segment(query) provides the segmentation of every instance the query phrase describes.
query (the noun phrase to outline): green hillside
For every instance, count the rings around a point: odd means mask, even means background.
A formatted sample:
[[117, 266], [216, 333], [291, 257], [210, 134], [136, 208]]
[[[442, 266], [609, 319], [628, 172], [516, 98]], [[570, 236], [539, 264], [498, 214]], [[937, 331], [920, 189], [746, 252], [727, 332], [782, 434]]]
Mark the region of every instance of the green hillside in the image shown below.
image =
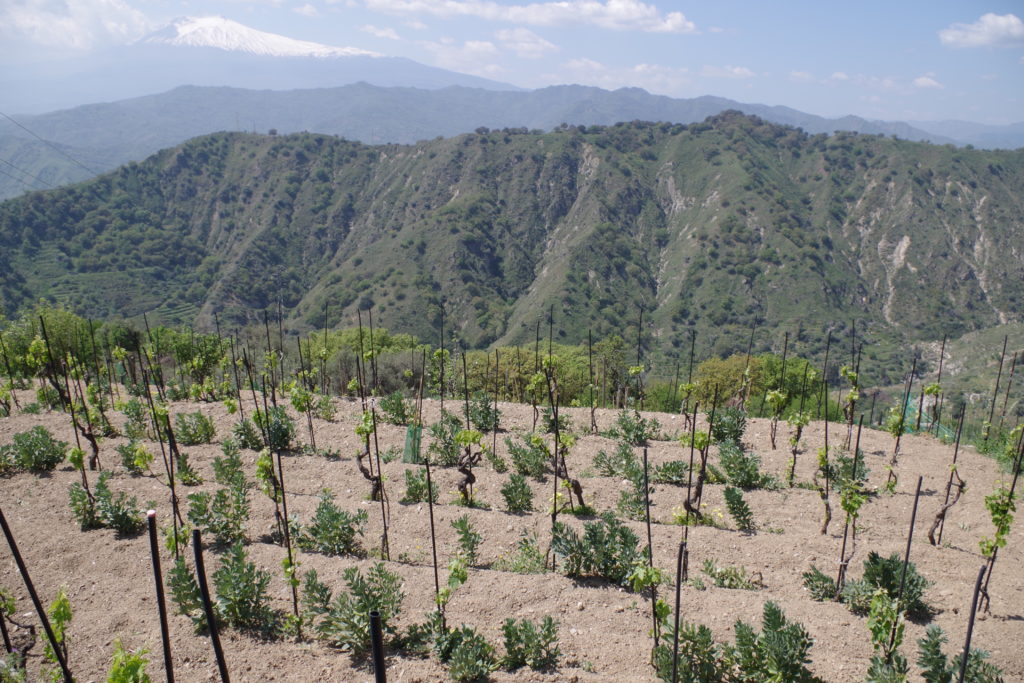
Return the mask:
[[356, 309], [373, 305], [375, 319], [388, 328], [435, 338], [442, 302], [455, 335], [470, 347], [532, 340], [537, 321], [553, 306], [560, 341], [577, 342], [634, 328], [643, 308], [648, 346], [670, 353], [688, 348], [690, 329], [697, 329], [702, 349], [721, 355], [746, 348], [751, 326], [759, 328], [758, 346], [780, 347], [783, 330], [797, 331], [803, 353], [820, 354], [827, 330], [843, 333], [855, 319], [883, 364], [916, 343], [1021, 320], [1024, 302], [1024, 152], [966, 150], [849, 133], [813, 136], [730, 111], [694, 125], [634, 123], [603, 127], [564, 127], [545, 135], [512, 128], [408, 145], [369, 146], [324, 135], [207, 135], [80, 185], [26, 196], [0, 204], [0, 281], [7, 315], [43, 296], [94, 317], [150, 315], [151, 319], [211, 327], [215, 311], [224, 325], [262, 321], [262, 310], [282, 304], [293, 330], [322, 326], [326, 304], [331, 326], [352, 320]]

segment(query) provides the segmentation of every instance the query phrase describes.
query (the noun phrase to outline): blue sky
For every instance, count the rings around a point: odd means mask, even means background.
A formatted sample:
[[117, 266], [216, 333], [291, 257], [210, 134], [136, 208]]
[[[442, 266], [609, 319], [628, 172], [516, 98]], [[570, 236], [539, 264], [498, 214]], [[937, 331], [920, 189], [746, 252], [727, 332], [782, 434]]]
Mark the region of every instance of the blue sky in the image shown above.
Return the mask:
[[857, 3], [744, 0], [689, 2], [649, 0], [0, 0], [0, 68], [36, 61], [73, 64], [81, 55], [136, 39], [177, 17], [217, 14], [261, 30], [330, 45], [356, 47], [531, 88], [571, 82], [610, 88], [632, 86], [675, 97], [717, 95], [742, 101], [784, 105], [824, 116], [854, 114], [870, 118], [909, 120], [963, 119], [989, 123], [1024, 122], [1024, 3], [935, 0], [867, 0]]

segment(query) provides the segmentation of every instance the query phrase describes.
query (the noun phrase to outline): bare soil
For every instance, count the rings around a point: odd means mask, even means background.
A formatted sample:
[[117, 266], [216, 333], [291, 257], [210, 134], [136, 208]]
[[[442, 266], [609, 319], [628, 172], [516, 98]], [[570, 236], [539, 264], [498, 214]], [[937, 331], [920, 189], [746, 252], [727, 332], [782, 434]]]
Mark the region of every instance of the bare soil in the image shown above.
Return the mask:
[[[436, 469], [441, 496], [435, 510], [441, 580], [457, 545], [451, 521], [467, 512], [484, 539], [480, 562], [448, 606], [449, 623], [474, 625], [501, 651], [501, 622], [508, 617], [539, 619], [550, 614], [560, 622], [561, 663], [556, 672], [495, 672], [494, 681], [657, 681], [650, 664], [650, 604], [644, 597], [599, 581], [577, 582], [556, 573], [524, 575], [485, 568], [513, 549], [523, 532], [536, 532], [544, 549], [550, 538], [551, 479], [532, 483], [536, 513], [519, 515], [505, 513], [500, 488], [508, 479], [485, 463], [477, 469], [476, 495], [491, 509], [468, 509], [453, 504], [459, 474], [453, 469]], [[710, 485], [705, 492], [706, 511], [727, 528], [693, 527], [689, 533], [690, 575], [697, 578], [704, 560], [743, 567], [765, 583], [758, 591], [682, 588], [682, 618], [710, 626], [718, 640], [732, 642], [734, 624], [739, 618], [758, 627], [764, 602], [776, 601], [790, 619], [801, 622], [815, 640], [810, 668], [826, 681], [863, 681], [871, 651], [866, 621], [838, 603], [815, 603], [802, 585], [801, 574], [813, 564], [834, 576], [843, 530], [842, 514], [835, 496], [829, 533], [820, 533], [822, 504], [817, 492], [800, 487], [745, 493], [759, 528], [755, 534], [739, 533], [726, 513], [721, 485]], [[148, 648], [151, 675], [162, 681], [161, 643], [147, 535], [123, 538], [108, 530], [80, 531], [68, 505], [68, 488], [79, 476], [66, 462], [46, 477], [23, 473], [0, 479], [0, 502], [42, 599], [47, 605], [64, 585], [75, 613], [69, 629], [70, 665], [79, 681], [105, 680], [116, 637], [129, 649]], [[954, 448], [926, 436], [908, 436], [902, 442], [896, 493], [873, 495], [862, 509], [858, 549], [849, 574], [857, 578], [869, 549], [885, 554], [904, 553], [917, 476], [924, 477], [911, 559], [932, 583], [924, 598], [936, 610], [931, 620], [948, 635], [947, 653], [962, 648], [975, 578], [983, 561], [977, 541], [993, 531], [983, 500], [1006, 475], [993, 460], [962, 447], [958, 467], [969, 488], [949, 514], [941, 547], [930, 546], [926, 535], [943, 497]], [[286, 456], [284, 463], [290, 513], [308, 521], [321, 490], [329, 487], [345, 510], [367, 509], [370, 520], [363, 543], [371, 557], [339, 558], [299, 552], [300, 572], [315, 568], [324, 582], [338, 590], [345, 567], [368, 567], [381, 542], [380, 504], [366, 499], [370, 488], [356, 468], [358, 404], [341, 400], [336, 421], [314, 420], [317, 445], [341, 452], [340, 460], [306, 455]], [[234, 680], [315, 681], [372, 681], [370, 668], [318, 642], [285, 637], [268, 640], [229, 630], [221, 637]], [[1024, 528], [1017, 520], [991, 578], [991, 613], [978, 616], [972, 644], [988, 651], [1007, 681], [1024, 681]], [[399, 458], [384, 466], [391, 515], [390, 568], [405, 580], [401, 626], [421, 622], [433, 605], [434, 586], [427, 505], [401, 505], [406, 465]], [[254, 489], [248, 551], [259, 566], [272, 572], [273, 607], [291, 612], [290, 592], [281, 569], [284, 549], [266, 539], [273, 526], [273, 504]], [[614, 509], [625, 482], [592, 476], [595, 453], [616, 448], [614, 440], [586, 433], [572, 450], [568, 468], [582, 481], [587, 502], [599, 511]], [[652, 498], [654, 562], [672, 576], [683, 527], [673, 524], [673, 509], [681, 506], [686, 490], [659, 484]], [[178, 680], [216, 680], [217, 672], [209, 639], [195, 635], [186, 616], [174, 615], [170, 623]], [[131, 476], [121, 468], [115, 449], [123, 437], [102, 442], [102, 466], [117, 473], [110, 485], [155, 509], [162, 524], [170, 522], [170, 502], [163, 476]], [[779, 450], [770, 449], [768, 420], [752, 419], [743, 443], [762, 457], [764, 470], [786, 481], [788, 427], [780, 425]], [[68, 416], [58, 412], [0, 418], [0, 446], [16, 434], [42, 423], [62, 440], [75, 443]], [[434, 660], [395, 655], [388, 658], [389, 681], [447, 681], [446, 670]], [[870, 471], [870, 486], [881, 491], [894, 440], [886, 433], [865, 429], [861, 443]], [[14, 591], [19, 623], [37, 621], [7, 546], [0, 549], [0, 584]], [[797, 482], [809, 482], [824, 438], [824, 424], [815, 421], [807, 428], [797, 466]], [[220, 452], [219, 443], [185, 448], [206, 483], [179, 493], [216, 489], [210, 463]], [[237, 419], [220, 404], [175, 403], [172, 413], [200, 410], [214, 419], [221, 442]], [[530, 430], [533, 418], [531, 406], [501, 404], [503, 430]], [[668, 440], [651, 442], [650, 465], [688, 458], [688, 449]], [[926, 624], [909, 623], [902, 650], [913, 663]], [[380, 450], [404, 445], [405, 428], [379, 425]], [[682, 432], [682, 417], [652, 413], [669, 437]], [[585, 409], [564, 409], [581, 432], [590, 423]], [[30, 670], [39, 671], [43, 646], [38, 641], [29, 653]], [[616, 411], [598, 410], [598, 426], [604, 431], [614, 423]], [[425, 423], [438, 419], [438, 401], [425, 401]], [[242, 452], [249, 476], [253, 476], [256, 452]], [[217, 555], [207, 551], [208, 574], [220, 564]], [[627, 522], [640, 538], [647, 539], [643, 523]], [[829, 426], [832, 444], [842, 438], [841, 427]], [[299, 440], [307, 440], [304, 420], [297, 420]], [[498, 435], [498, 453], [507, 458], [503, 434]], [[584, 521], [562, 515], [578, 528]]]

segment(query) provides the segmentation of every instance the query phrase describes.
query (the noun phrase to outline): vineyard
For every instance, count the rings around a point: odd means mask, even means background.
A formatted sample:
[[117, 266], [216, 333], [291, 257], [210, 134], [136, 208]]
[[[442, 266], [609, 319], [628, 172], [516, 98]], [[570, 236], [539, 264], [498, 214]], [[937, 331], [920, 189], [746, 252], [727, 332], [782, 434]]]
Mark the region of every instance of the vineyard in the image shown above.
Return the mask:
[[[130, 338], [50, 310], [42, 318], [5, 329], [0, 404], [0, 502], [9, 543], [3, 546], [0, 611], [9, 653], [0, 668], [1, 680], [61, 679], [62, 662], [77, 680], [164, 678], [165, 647], [178, 680], [317, 680], [371, 680], [371, 610], [380, 613], [387, 680], [988, 681], [1024, 679], [1024, 656], [1018, 647], [1024, 615], [1024, 535], [1013, 522], [1023, 431], [996, 401], [981, 441], [968, 446], [952, 401], [939, 425], [941, 379], [909, 374], [902, 400], [879, 421], [861, 398], [856, 353], [843, 358], [835, 385], [823, 381], [829, 370], [792, 356], [715, 362], [695, 374], [692, 357], [667, 389], [644, 385], [650, 369], [639, 352], [613, 377], [592, 351], [572, 363], [539, 338], [516, 377], [496, 354], [471, 356], [454, 349], [417, 347], [385, 354], [370, 330], [359, 328], [351, 367], [336, 360], [326, 334], [290, 345], [267, 321], [262, 345], [217, 334], [148, 330]], [[155, 538], [169, 618], [163, 640], [151, 539]], [[13, 539], [48, 620], [43, 622], [17, 569]], [[959, 658], [969, 631], [971, 654], [962, 673]], [[921, 398], [917, 408], [908, 401], [914, 381]]]

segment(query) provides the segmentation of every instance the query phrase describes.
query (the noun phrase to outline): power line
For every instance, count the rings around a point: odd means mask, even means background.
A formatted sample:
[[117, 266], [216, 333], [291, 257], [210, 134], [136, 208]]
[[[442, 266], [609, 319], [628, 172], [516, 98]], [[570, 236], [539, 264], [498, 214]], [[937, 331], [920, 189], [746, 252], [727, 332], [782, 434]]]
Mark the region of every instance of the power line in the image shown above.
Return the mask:
[[99, 175], [99, 172], [89, 168], [66, 152], [47, 140], [38, 135], [34, 132], [5, 113], [0, 110], [0, 115], [31, 135], [38, 140], [66, 158], [87, 172], [91, 175]]
[[26, 190], [32, 191], [36, 189], [29, 184], [25, 181], [7, 172], [0, 168], [0, 174], [8, 177], [24, 186]]
[[55, 189], [55, 186], [36, 175], [17, 166], [8, 160], [0, 158], [0, 162], [4, 163], [22, 174], [29, 177], [51, 189]]

